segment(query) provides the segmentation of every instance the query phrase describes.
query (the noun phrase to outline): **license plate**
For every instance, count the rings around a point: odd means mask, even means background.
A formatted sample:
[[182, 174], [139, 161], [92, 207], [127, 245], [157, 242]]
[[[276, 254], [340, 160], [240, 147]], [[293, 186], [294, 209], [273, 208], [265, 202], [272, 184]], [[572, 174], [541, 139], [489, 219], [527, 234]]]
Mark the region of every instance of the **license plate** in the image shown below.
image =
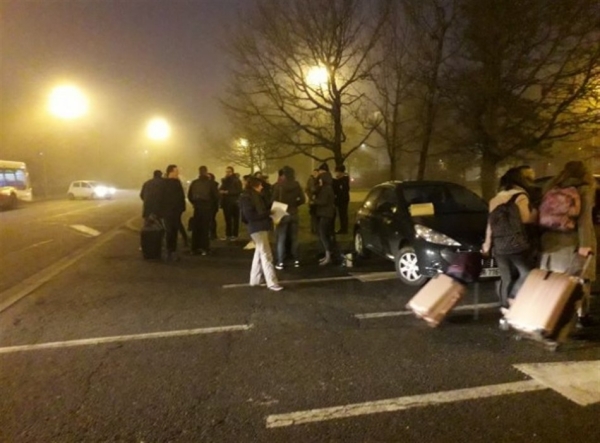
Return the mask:
[[487, 278], [498, 277], [500, 276], [499, 269], [497, 268], [486, 268], [484, 269], [483, 269], [480, 275], [480, 278]]

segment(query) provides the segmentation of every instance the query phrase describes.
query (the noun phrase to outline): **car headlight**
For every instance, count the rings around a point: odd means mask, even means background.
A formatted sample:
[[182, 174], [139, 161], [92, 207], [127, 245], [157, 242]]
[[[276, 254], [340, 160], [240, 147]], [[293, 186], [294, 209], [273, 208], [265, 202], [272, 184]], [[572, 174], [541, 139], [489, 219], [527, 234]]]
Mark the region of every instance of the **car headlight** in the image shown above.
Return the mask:
[[422, 225], [416, 224], [415, 227], [416, 235], [420, 238], [428, 242], [435, 244], [449, 246], [460, 246], [461, 244], [455, 240], [443, 234], [432, 229]]
[[116, 189], [114, 187], [110, 187], [109, 189], [108, 187], [108, 192], [112, 195], [114, 195], [116, 193]]
[[104, 186], [98, 186], [94, 188], [94, 190], [95, 194], [101, 197], [105, 196], [106, 195], [108, 191], [106, 187]]

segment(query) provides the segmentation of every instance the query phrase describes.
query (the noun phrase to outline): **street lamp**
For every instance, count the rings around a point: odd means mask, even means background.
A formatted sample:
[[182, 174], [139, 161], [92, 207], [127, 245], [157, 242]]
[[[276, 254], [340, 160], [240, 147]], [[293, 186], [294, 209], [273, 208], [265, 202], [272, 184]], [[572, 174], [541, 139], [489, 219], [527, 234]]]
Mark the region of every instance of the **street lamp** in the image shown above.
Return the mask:
[[146, 128], [146, 133], [148, 137], [152, 140], [159, 141], [163, 141], [169, 138], [171, 134], [171, 129], [169, 123], [165, 119], [161, 118], [153, 118], [148, 124]]
[[52, 91], [49, 98], [48, 108], [51, 114], [62, 119], [72, 119], [79, 118], [88, 112], [88, 101], [87, 99], [80, 89], [72, 85], [65, 85], [54, 88]]
[[327, 86], [329, 82], [329, 73], [326, 67], [322, 66], [312, 66], [308, 71], [306, 76], [306, 80], [309, 86], [314, 87], [318, 87], [323, 88]]

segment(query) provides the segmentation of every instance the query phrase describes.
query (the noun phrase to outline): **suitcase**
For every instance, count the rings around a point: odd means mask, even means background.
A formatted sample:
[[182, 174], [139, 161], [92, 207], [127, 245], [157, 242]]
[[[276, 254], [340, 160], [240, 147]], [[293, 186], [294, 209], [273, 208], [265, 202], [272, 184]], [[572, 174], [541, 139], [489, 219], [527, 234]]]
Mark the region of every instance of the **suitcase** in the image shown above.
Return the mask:
[[161, 259], [163, 238], [165, 232], [163, 223], [158, 217], [153, 214], [145, 219], [143, 227], [141, 231], [141, 248], [144, 259], [151, 260]]
[[[522, 286], [505, 316], [504, 322], [519, 333], [518, 337], [530, 338], [544, 342], [555, 350], [559, 343], [566, 340], [576, 320], [576, 312], [577, 306], [583, 295], [582, 284], [582, 279], [565, 273], [554, 272], [538, 269], [533, 269]], [[591, 260], [588, 256], [581, 275], [584, 275]]]
[[406, 308], [413, 311], [416, 316], [425, 320], [429, 326], [434, 327], [438, 326], [452, 308], [459, 302], [466, 292], [466, 286], [463, 284], [444, 274], [440, 274], [433, 278], [424, 286], [420, 290], [409, 302], [406, 306]]

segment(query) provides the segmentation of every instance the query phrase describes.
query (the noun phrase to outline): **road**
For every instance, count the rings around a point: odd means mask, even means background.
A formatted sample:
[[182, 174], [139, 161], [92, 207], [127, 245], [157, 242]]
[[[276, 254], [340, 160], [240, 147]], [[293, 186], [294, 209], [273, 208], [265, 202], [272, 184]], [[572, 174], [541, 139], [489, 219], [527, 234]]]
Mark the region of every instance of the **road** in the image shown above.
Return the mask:
[[[123, 225], [139, 213], [139, 202], [133, 194], [107, 202], [47, 202], [43, 210], [34, 206], [8, 215], [14, 238], [10, 246], [24, 256], [22, 275], [32, 276], [59, 258], [83, 251], [81, 257], [0, 314], [0, 442], [297, 442], [596, 442], [600, 440], [600, 402], [584, 406], [531, 375], [531, 367], [519, 369], [514, 365], [555, 362], [592, 362], [579, 372], [570, 366], [567, 373], [582, 379], [600, 374], [600, 337], [596, 329], [553, 354], [533, 343], [513, 340], [512, 335], [499, 330], [497, 309], [484, 309], [477, 320], [473, 316], [471, 295], [463, 301], [464, 310], [457, 311], [437, 330], [402, 312], [414, 290], [393, 279], [369, 280], [391, 270], [389, 263], [373, 260], [353, 268], [317, 267], [312, 251], [304, 251], [302, 268], [278, 272], [286, 288], [280, 293], [246, 286], [252, 253], [241, 249], [242, 244], [217, 243], [213, 257], [184, 257], [180, 263], [145, 262], [140, 258], [138, 234]], [[63, 235], [61, 254], [48, 258], [49, 249], [34, 245], [53, 237]], [[69, 230], [77, 223], [102, 232], [90, 238]], [[495, 302], [490, 284], [481, 284], [481, 303]], [[592, 380], [579, 391], [592, 395], [597, 388]], [[35, 210], [37, 215], [30, 226], [24, 223]], [[27, 228], [36, 233], [33, 238], [21, 232]], [[3, 227], [2, 240], [11, 236]]]

